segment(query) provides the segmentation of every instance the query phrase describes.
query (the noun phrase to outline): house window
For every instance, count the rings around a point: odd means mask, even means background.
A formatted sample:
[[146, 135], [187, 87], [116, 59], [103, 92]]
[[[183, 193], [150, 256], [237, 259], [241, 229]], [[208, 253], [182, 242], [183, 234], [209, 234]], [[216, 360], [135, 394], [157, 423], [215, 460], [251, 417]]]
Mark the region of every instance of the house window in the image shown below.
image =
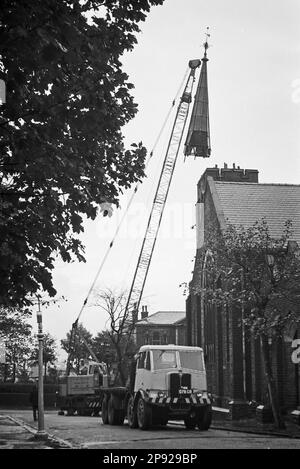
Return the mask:
[[152, 345], [161, 345], [160, 340], [160, 335], [159, 331], [154, 331], [152, 337]]

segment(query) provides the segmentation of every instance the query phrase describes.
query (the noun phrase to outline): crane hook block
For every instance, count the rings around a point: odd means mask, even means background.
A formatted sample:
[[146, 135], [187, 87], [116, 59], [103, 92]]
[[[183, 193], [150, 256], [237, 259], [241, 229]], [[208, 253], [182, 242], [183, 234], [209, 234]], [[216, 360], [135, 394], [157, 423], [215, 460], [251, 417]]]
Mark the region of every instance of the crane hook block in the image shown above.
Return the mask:
[[189, 66], [191, 69], [195, 69], [199, 67], [201, 63], [201, 60], [199, 59], [193, 59], [195, 60], [190, 60], [189, 62]]

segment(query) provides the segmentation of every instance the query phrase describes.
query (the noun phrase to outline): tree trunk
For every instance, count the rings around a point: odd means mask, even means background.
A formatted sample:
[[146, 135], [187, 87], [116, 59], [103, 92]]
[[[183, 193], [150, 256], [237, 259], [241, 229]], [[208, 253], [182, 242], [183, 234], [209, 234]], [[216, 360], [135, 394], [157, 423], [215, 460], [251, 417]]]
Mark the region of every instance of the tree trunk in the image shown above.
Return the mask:
[[285, 427], [283, 418], [281, 414], [276, 386], [275, 380], [273, 376], [269, 349], [268, 338], [265, 334], [261, 334], [261, 339], [262, 351], [268, 387], [269, 396], [271, 405], [276, 427], [284, 429]]
[[12, 381], [14, 383], [15, 383], [16, 375], [16, 364], [14, 361], [13, 366]]
[[6, 363], [5, 362], [4, 369], [4, 382], [7, 382], [8, 377], [9, 373], [9, 365]]

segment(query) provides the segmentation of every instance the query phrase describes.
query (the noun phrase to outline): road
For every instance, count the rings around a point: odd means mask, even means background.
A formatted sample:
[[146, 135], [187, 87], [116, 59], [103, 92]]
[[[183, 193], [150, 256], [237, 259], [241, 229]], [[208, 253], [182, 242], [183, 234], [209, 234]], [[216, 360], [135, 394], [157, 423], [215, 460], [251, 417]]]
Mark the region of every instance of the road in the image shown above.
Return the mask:
[[[126, 423], [122, 426], [103, 425], [100, 417], [58, 416], [56, 411], [46, 411], [45, 416], [45, 426], [47, 433], [66, 441], [75, 448], [90, 449], [111, 449], [112, 451], [122, 449], [231, 449], [300, 449], [300, 439], [228, 431], [211, 428], [207, 431], [186, 430], [184, 426], [169, 423], [167, 427], [158, 427], [145, 432], [138, 429], [129, 429]], [[32, 426], [37, 424], [32, 419], [32, 412], [28, 410], [1, 410], [1, 414], [8, 414], [15, 418], [23, 421]]]

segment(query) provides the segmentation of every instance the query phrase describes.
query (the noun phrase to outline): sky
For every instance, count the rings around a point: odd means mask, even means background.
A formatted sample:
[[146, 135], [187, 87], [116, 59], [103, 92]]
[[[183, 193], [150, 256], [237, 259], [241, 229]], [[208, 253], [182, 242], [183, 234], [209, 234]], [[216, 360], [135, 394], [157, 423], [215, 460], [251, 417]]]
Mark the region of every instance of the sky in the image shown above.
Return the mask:
[[[186, 297], [179, 285], [191, 280], [196, 249], [195, 210], [197, 182], [207, 167], [237, 164], [242, 168], [258, 169], [260, 183], [300, 184], [300, 142], [299, 137], [300, 117], [300, 51], [299, 30], [300, 2], [295, 0], [165, 0], [164, 5], [152, 8], [137, 37], [138, 43], [132, 51], [121, 58], [124, 68], [134, 86], [133, 95], [139, 107], [138, 115], [124, 128], [125, 144], [142, 141], [149, 151], [153, 149], [165, 118], [183, 80], [190, 59], [202, 58], [206, 28], [209, 27], [208, 80], [211, 141], [212, 153], [210, 159], [188, 157], [184, 163], [182, 147], [179, 152], [178, 159], [145, 287], [141, 305], [147, 305], [150, 314], [160, 310], [185, 310]], [[63, 295], [66, 299], [43, 309], [44, 330], [61, 342], [77, 317], [110, 243], [132, 192], [128, 190], [121, 199], [121, 209], [115, 209], [112, 218], [99, 216], [95, 221], [85, 221], [85, 233], [80, 237], [85, 246], [86, 263], [75, 262], [68, 264], [58, 261], [53, 275], [58, 298]], [[170, 135], [173, 114], [151, 159], [147, 171], [147, 177], [140, 187], [95, 285], [95, 291], [110, 288], [118, 291], [129, 290], [137, 262], [159, 175]], [[95, 299], [93, 293], [79, 320], [94, 335], [105, 328], [107, 317], [99, 307], [93, 306]], [[35, 313], [32, 326], [36, 329]]]

